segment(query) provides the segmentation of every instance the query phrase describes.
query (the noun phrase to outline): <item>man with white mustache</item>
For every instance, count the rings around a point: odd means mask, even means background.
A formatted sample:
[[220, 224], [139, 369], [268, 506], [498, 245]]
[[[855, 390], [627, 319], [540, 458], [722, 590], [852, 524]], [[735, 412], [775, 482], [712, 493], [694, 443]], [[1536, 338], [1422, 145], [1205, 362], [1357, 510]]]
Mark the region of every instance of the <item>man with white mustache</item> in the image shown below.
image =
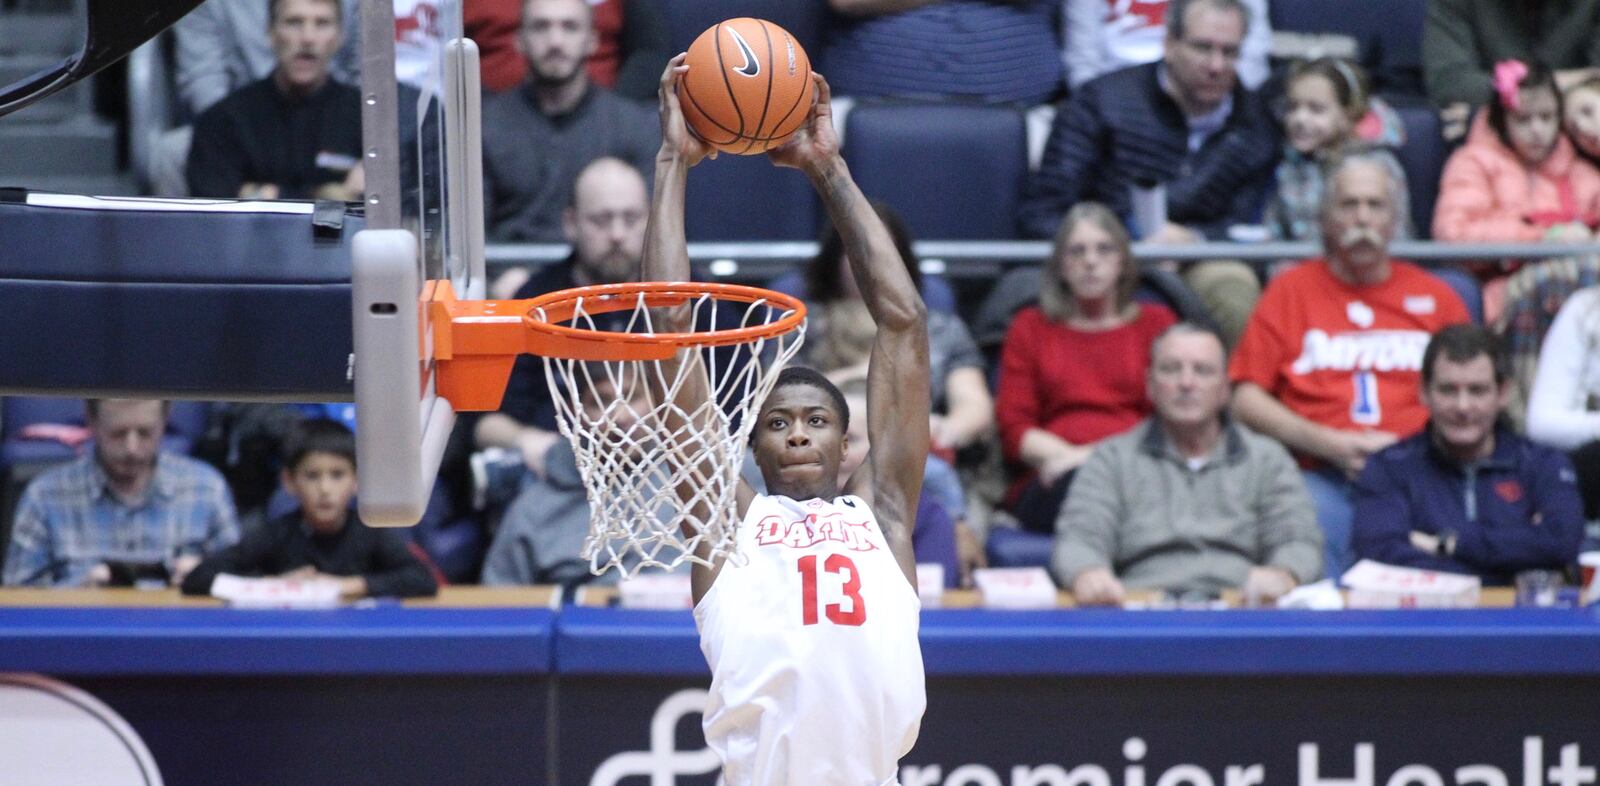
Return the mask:
[[1444, 326], [1471, 321], [1463, 303], [1448, 285], [1417, 266], [1390, 258], [1388, 246], [1395, 234], [1397, 186], [1380, 158], [1356, 153], [1340, 161], [1331, 172], [1321, 215], [1326, 258], [1307, 261], [1272, 281], [1252, 315], [1229, 367], [1235, 386], [1233, 410], [1240, 422], [1287, 445], [1299, 458], [1326, 542], [1325, 567], [1335, 577], [1351, 564], [1351, 483], [1371, 454], [1421, 429], [1429, 416], [1419, 397], [1421, 362], [1429, 337]]

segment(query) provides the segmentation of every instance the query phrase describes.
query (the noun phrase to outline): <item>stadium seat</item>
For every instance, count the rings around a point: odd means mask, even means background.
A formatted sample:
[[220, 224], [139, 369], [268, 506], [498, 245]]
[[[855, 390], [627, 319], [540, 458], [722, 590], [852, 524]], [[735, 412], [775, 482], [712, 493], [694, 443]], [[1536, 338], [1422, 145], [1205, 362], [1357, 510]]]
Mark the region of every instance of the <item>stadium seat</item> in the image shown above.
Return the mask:
[[1431, 237], [1431, 225], [1443, 168], [1450, 151], [1442, 138], [1438, 115], [1432, 107], [1424, 105], [1396, 106], [1405, 129], [1406, 139], [1398, 154], [1399, 162], [1406, 173], [1412, 218], [1417, 238], [1422, 239]]
[[1048, 534], [1026, 531], [1012, 527], [993, 527], [989, 533], [985, 547], [986, 555], [990, 567], [1003, 568], [1040, 567], [1048, 568], [1054, 545], [1054, 537]]
[[716, 23], [733, 17], [755, 17], [773, 22], [791, 33], [806, 51], [815, 65], [820, 57], [823, 26], [827, 11], [824, 0], [674, 0], [660, 4], [668, 25], [674, 52], [685, 51], [697, 36]]
[[1014, 108], [946, 103], [862, 102], [847, 115], [843, 153], [857, 182], [868, 197], [885, 201], [901, 213], [916, 238], [930, 240], [991, 240], [1015, 238], [1017, 209], [1028, 167], [1024, 115]]
[[724, 155], [696, 166], [686, 185], [686, 236], [692, 242], [737, 241], [804, 241], [816, 239], [820, 212], [813, 189], [798, 171], [775, 168], [764, 155], [750, 156]]
[[1288, 33], [1326, 33], [1348, 35], [1356, 41], [1360, 64], [1370, 72], [1376, 92], [1417, 96], [1423, 95], [1421, 53], [1421, 42], [1427, 0], [1271, 0], [1269, 14], [1274, 32]]

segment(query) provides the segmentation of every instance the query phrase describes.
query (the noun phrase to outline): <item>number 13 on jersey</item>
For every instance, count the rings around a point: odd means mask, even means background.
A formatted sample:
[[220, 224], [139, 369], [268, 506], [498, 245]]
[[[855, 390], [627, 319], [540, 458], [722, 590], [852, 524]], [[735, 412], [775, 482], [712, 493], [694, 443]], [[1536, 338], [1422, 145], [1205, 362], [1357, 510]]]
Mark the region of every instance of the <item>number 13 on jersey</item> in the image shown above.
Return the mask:
[[[860, 593], [861, 585], [860, 574], [854, 562], [845, 554], [835, 553], [826, 556], [822, 563], [822, 571], [841, 576], [843, 583], [840, 591], [842, 603], [828, 603], [822, 609], [829, 621], [837, 625], [860, 626], [865, 622], [867, 613], [865, 603]], [[800, 558], [796, 567], [802, 577], [803, 625], [818, 625], [819, 587], [818, 555], [812, 554]]]

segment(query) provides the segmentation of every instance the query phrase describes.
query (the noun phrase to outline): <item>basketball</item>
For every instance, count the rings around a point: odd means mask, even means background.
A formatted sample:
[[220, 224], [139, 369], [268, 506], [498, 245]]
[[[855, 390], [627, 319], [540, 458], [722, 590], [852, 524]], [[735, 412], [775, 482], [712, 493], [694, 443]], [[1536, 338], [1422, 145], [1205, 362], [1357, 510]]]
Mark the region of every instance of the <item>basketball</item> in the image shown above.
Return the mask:
[[810, 62], [804, 50], [786, 30], [770, 22], [752, 18], [734, 18], [705, 30], [689, 47], [685, 63], [690, 67], [677, 86], [683, 114], [692, 134], [721, 152], [743, 155], [759, 154], [781, 145], [800, 128], [810, 114], [813, 91]]

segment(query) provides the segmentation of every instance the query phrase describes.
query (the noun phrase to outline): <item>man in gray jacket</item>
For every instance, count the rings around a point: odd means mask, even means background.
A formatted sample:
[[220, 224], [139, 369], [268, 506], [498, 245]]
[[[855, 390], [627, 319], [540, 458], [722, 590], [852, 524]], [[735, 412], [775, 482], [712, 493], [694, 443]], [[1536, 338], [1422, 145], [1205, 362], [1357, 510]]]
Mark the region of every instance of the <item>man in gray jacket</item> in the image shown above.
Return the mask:
[[1312, 504], [1296, 465], [1283, 447], [1234, 423], [1225, 416], [1229, 398], [1226, 355], [1221, 340], [1211, 329], [1179, 322], [1155, 340], [1146, 385], [1156, 413], [1127, 432], [1101, 442], [1079, 471], [1058, 520], [1052, 567], [1058, 582], [1072, 590], [1079, 605], [1120, 605], [1128, 588], [1215, 596], [1228, 589], [1241, 589], [1251, 602], [1267, 603], [1322, 574], [1322, 538], [1315, 522]]

